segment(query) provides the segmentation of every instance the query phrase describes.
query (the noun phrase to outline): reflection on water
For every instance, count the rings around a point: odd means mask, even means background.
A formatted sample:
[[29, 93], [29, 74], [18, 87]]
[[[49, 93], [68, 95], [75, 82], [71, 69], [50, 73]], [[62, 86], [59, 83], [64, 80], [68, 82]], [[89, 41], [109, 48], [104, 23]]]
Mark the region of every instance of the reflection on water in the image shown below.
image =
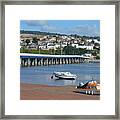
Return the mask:
[[[30, 67], [21, 67], [20, 72], [20, 81], [23, 83], [41, 84], [60, 86], [67, 85], [77, 85], [80, 81], [85, 82], [89, 80], [92, 80], [92, 78], [95, 80], [99, 81], [100, 79], [100, 64], [98, 63], [84, 63], [82, 64], [73, 64], [57, 65], [44, 66]], [[51, 79], [52, 73], [56, 71], [69, 72], [70, 72], [77, 75], [77, 76], [76, 80], [56, 80], [55, 78]]]
[[59, 82], [63, 82], [64, 85], [76, 85], [76, 80], [65, 80], [61, 79], [57, 79], [55, 80], [56, 84], [59, 84]]

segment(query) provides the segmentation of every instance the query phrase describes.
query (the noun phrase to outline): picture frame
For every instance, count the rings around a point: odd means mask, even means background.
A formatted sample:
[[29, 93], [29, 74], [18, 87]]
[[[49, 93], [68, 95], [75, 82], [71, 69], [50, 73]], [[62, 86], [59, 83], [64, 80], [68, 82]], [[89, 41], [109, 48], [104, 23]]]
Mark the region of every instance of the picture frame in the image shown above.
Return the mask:
[[[0, 118], [3, 119], [119, 119], [119, 99], [120, 101], [119, 96], [119, 33], [119, 21], [120, 5], [119, 1], [115, 0], [110, 0], [92, 1], [81, 1], [83, 0], [76, 1], [71, 0], [67, 1], [30, 1], [2, 1], [1, 4], [1, 10], [2, 8], [1, 15], [1, 42], [0, 40], [1, 46], [1, 57], [0, 55], [1, 61], [0, 67], [1, 69], [1, 73], [0, 78], [1, 76], [0, 83], [1, 88], [0, 91], [0, 110], [1, 110], [0, 114]], [[115, 5], [115, 115], [5, 115], [5, 99], [6, 101], [5, 94], [5, 5]]]

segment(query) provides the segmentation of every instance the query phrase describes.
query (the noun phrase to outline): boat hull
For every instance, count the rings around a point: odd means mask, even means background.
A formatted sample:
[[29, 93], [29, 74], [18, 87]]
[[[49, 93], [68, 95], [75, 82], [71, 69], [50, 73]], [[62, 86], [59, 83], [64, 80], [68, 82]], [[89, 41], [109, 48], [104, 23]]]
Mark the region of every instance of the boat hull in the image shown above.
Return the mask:
[[59, 78], [57, 79], [62, 79], [71, 80], [75, 80], [76, 78], [77, 77], [73, 77], [61, 76], [55, 75], [55, 77]]
[[59, 79], [71, 80], [75, 80], [77, 76], [73, 74], [72, 74], [69, 72], [55, 72], [53, 73], [55, 76], [56, 77]]

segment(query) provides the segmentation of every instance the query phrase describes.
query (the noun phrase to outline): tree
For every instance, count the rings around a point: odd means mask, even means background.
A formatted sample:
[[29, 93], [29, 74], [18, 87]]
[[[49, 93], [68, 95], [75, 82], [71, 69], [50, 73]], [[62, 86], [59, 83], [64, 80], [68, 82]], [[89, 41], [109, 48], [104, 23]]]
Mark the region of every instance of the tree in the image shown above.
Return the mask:
[[79, 48], [79, 55], [85, 54], [87, 52], [86, 48], [82, 49], [84, 48]]
[[35, 43], [36, 45], [38, 51], [39, 49], [38, 41], [37, 37], [33, 37], [32, 43]]
[[71, 45], [67, 45], [69, 46], [65, 46], [63, 49], [63, 52], [67, 55], [73, 55], [74, 53], [74, 47], [71, 46]]
[[59, 48], [58, 47], [55, 51], [56, 56], [57, 55], [61, 54], [61, 49]]
[[27, 47], [30, 42], [30, 40], [28, 39], [26, 39]]
[[87, 52], [86, 49], [81, 48], [77, 48], [70, 45], [69, 45], [63, 48], [63, 50], [64, 54], [69, 55], [81, 55], [86, 53]]
[[38, 39], [35, 37], [34, 36], [32, 42], [36, 44], [37, 46], [38, 44]]
[[97, 56], [98, 50], [93, 50], [92, 53], [93, 56]]
[[100, 59], [100, 55], [99, 57], [97, 54], [96, 59]]

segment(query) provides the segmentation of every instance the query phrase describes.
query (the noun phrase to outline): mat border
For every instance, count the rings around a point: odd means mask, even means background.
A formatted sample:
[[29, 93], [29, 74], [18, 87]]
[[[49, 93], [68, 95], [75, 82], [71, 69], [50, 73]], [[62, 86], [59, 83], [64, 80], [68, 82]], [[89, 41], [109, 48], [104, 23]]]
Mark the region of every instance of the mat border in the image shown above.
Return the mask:
[[[1, 35], [0, 48], [0, 72], [1, 70], [0, 77], [0, 87], [1, 85], [0, 94], [0, 119], [117, 119], [115, 120], [119, 119], [119, 98], [119, 57], [120, 59], [119, 52], [119, 37], [120, 32], [119, 31], [120, 23], [119, 19], [120, 9], [120, 1], [118, 0], [92, 0], [94, 1], [88, 0], [77, 0], [79, 1], [69, 0], [62, 1], [54, 0], [46, 0], [44, 1], [3, 1], [1, 2], [1, 6], [0, 8], [2, 12], [1, 13], [0, 26], [1, 24], [1, 30], [0, 37]], [[115, 5], [115, 64], [115, 89], [115, 115], [5, 115], [5, 5], [79, 5], [77, 4], [82, 5]]]

